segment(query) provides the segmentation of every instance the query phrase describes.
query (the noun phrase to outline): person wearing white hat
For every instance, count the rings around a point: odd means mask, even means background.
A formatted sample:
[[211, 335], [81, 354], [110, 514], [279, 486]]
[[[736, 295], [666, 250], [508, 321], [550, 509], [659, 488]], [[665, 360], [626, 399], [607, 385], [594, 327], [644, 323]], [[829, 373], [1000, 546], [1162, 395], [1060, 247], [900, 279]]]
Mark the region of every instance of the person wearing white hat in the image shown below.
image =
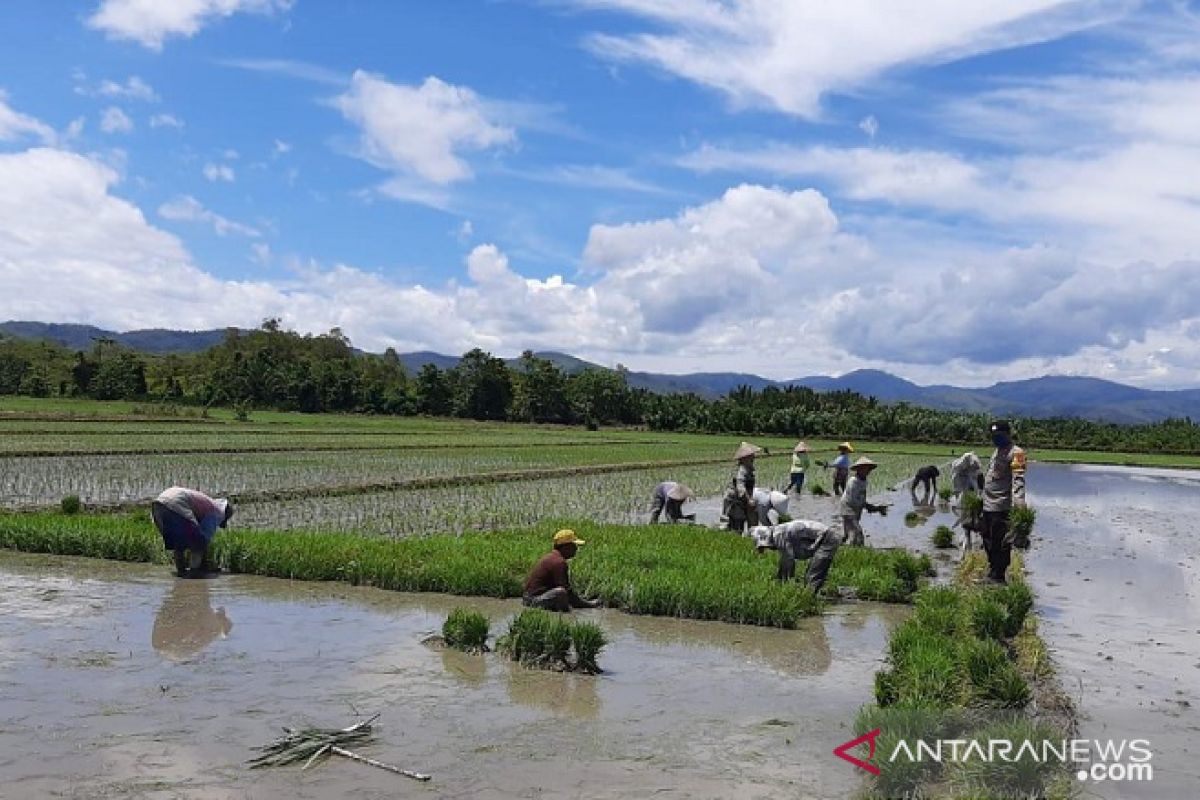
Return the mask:
[[695, 522], [695, 514], [685, 515], [682, 510], [683, 504], [688, 500], [694, 498], [694, 493], [688, 486], [672, 481], [664, 481], [655, 488], [652, 500], [650, 524], [658, 524], [661, 515], [665, 514], [668, 523], [678, 523], [685, 520]]
[[742, 533], [748, 528], [758, 524], [756, 509], [753, 499], [756, 482], [755, 457], [762, 449], [743, 441], [733, 454], [737, 465], [723, 499], [722, 519], [725, 529]]
[[795, 520], [774, 526], [757, 526], [750, 531], [760, 556], [767, 548], [780, 551], [777, 580], [783, 581], [792, 580], [795, 576], [795, 560], [809, 559], [805, 580], [807, 586], [815, 592], [822, 588], [839, 545], [838, 539], [829, 526], [810, 520]]
[[887, 506], [871, 504], [867, 499], [867, 484], [869, 473], [878, 466], [875, 462], [865, 457], [860, 457], [850, 468], [853, 473], [843, 493], [839, 509], [843, 524], [842, 544], [848, 543], [852, 546], [864, 546], [865, 539], [861, 523], [861, 517], [864, 509], [871, 513], [878, 513], [885, 510]]
[[786, 494], [794, 488], [798, 495], [802, 492], [807, 470], [810, 465], [809, 446], [802, 440], [794, 447], [793, 451], [788, 485], [782, 490]]
[[225, 528], [233, 514], [233, 506], [225, 499], [214, 499], [199, 491], [178, 487], [171, 487], [161, 493], [151, 504], [152, 518], [163, 539], [165, 549], [173, 551], [175, 569], [178, 577], [201, 578], [205, 573], [203, 567], [208, 548], [218, 528]]
[[[762, 525], [769, 525], [785, 522], [789, 512], [789, 498], [785, 493], [763, 488], [755, 488], [753, 495], [753, 502], [756, 512], [758, 523]], [[772, 524], [771, 511], [775, 513], [775, 520]]]

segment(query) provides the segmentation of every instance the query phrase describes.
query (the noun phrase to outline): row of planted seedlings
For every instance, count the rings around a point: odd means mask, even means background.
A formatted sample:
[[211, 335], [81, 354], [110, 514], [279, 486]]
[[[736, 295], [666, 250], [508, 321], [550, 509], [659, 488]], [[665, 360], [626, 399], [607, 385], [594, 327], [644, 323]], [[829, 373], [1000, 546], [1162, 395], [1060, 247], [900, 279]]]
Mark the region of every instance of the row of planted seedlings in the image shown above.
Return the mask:
[[[600, 674], [599, 656], [608, 641], [602, 628], [596, 623], [538, 609], [526, 609], [515, 616], [510, 622], [506, 633], [496, 639], [496, 649], [513, 660], [527, 666], [555, 670]], [[460, 607], [452, 610], [442, 626], [441, 644], [464, 652], [481, 654], [489, 651], [490, 620], [481, 613]]]
[[305, 489], [314, 494], [353, 493], [356, 488], [436, 477], [468, 484], [477, 483], [479, 476], [502, 472], [572, 471], [601, 466], [675, 461], [720, 459], [726, 448], [710, 444], [680, 446], [644, 443], [624, 443], [587, 446], [559, 445], [511, 449], [492, 447], [379, 450], [301, 451], [286, 453], [239, 452], [241, 453], [143, 456], [132, 460], [127, 456], [61, 456], [11, 459], [0, 456], [0, 506], [25, 507], [50, 504], [71, 493], [90, 505], [135, 502], [152, 498], [167, 485], [198, 486], [214, 497]]
[[893, 631], [887, 649], [887, 667], [875, 675], [875, 703], [862, 708], [854, 724], [857, 735], [875, 733], [872, 762], [878, 770], [863, 795], [867, 798], [949, 797], [982, 799], [1070, 797], [1069, 761], [1057, 758], [1073, 725], [1070, 704], [1053, 683], [1053, 669], [1037, 631], [1033, 594], [1024, 580], [1020, 555], [1015, 555], [1006, 586], [981, 586], [977, 581], [986, 566], [986, 557], [977, 552], [969, 554], [960, 566], [956, 583], [924, 587], [915, 595], [915, 613]]
[[[630, 526], [567, 522], [483, 533], [420, 536], [400, 539], [344, 533], [231, 529], [219, 532], [211, 551], [216, 563], [226, 571], [300, 580], [339, 581], [394, 590], [508, 598], [520, 597], [529, 567], [548, 550], [552, 532], [563, 524], [572, 525], [589, 543], [572, 563], [572, 579], [580, 593], [601, 599], [606, 606], [631, 613], [713, 620], [790, 628], [802, 617], [820, 612], [823, 600], [800, 584], [775, 582], [775, 555], [757, 555], [751, 540], [728, 533], [691, 526]], [[16, 550], [161, 563], [167, 562], [159, 536], [147, 514], [73, 514], [45, 513], [0, 513], [0, 547]], [[905, 603], [933, 570], [929, 558], [898, 550], [842, 548], [835, 558], [825, 589], [833, 594], [847, 589], [862, 599]]]

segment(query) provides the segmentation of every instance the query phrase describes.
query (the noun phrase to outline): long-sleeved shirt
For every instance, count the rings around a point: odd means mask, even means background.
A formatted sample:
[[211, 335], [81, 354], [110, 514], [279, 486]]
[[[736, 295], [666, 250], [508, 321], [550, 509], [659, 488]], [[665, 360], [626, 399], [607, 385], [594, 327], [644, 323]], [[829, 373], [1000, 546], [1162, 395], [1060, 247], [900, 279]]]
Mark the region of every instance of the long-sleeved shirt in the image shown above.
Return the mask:
[[845, 516], [851, 516], [859, 520], [867, 503], [867, 480], [855, 475], [850, 478], [842, 495], [840, 506], [840, 515]]
[[836, 470], [848, 471], [850, 464], [850, 455], [843, 453], [837, 456], [829, 465]]
[[806, 471], [810, 464], [810, 458], [808, 452], [794, 452], [792, 456], [790, 472], [795, 473], [802, 473]]
[[668, 494], [678, 486], [677, 482], [671, 481], [664, 481], [657, 486], [654, 492], [654, 496], [661, 499], [664, 503], [669, 499]]
[[771, 526], [763, 525], [755, 527], [751, 532], [756, 546], [774, 549], [783, 549], [789, 545], [805, 540], [818, 541], [830, 532], [830, 527], [819, 522], [808, 520], [794, 520], [787, 523]]
[[733, 478], [731, 488], [735, 497], [746, 502], [752, 501], [756, 484], [756, 478], [755, 467], [750, 464], [739, 464]]
[[1003, 450], [998, 449], [993, 453], [986, 473], [983, 494], [983, 511], [988, 512], [997, 512], [1010, 510], [1014, 504], [1021, 506], [1025, 505], [1025, 492], [1026, 454], [1023, 449], [1015, 445]]
[[224, 521], [228, 501], [221, 499], [214, 499], [201, 492], [181, 487], [171, 487], [160, 494], [154, 502], [174, 512], [198, 527], [206, 541], [211, 540], [216, 530]]
[[777, 515], [787, 514], [789, 507], [789, 499], [787, 495], [781, 492], [762, 489], [755, 489], [753, 493], [753, 501], [757, 509], [760, 522], [766, 525], [769, 519], [768, 512], [774, 510]]

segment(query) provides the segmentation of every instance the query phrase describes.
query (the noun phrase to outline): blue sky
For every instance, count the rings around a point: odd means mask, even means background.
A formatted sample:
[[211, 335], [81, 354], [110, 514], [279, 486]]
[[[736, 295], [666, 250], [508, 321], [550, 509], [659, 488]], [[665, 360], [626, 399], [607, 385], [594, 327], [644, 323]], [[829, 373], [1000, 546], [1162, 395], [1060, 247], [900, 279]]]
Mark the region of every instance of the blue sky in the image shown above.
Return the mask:
[[250, 326], [271, 315], [311, 333], [339, 325], [360, 347], [461, 351], [477, 344], [509, 356], [531, 346], [657, 371], [740, 370], [783, 378], [877, 366], [922, 382], [977, 384], [1047, 373], [1091, 374], [1147, 386], [1200, 386], [1200, 45], [1198, 11], [1191, 4], [1020, 0], [1005, 4], [928, 1], [909, 14], [882, 0], [836, 4], [758, 0], [531, 0], [438, 3], [292, 0], [93, 0], [73, 4], [10, 0], [0, 16], [0, 318], [87, 322], [115, 328]]

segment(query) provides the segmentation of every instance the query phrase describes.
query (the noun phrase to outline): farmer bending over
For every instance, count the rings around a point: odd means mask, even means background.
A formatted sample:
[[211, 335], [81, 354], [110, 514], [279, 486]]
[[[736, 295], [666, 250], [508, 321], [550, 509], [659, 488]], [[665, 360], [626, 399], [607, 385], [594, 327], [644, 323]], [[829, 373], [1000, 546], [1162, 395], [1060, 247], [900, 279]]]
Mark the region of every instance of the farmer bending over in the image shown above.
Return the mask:
[[525, 606], [555, 611], [568, 612], [573, 608], [598, 608], [601, 604], [599, 600], [591, 601], [581, 598], [571, 587], [567, 562], [576, 555], [578, 547], [584, 544], [584, 540], [579, 539], [573, 530], [563, 529], [554, 534], [552, 551], [540, 559], [533, 567], [524, 584], [523, 601]]
[[919, 505], [927, 505], [935, 499], [937, 494], [937, 480], [940, 475], [940, 471], [937, 466], [929, 465], [918, 469], [914, 477], [910, 482], [910, 490], [914, 504], [917, 504], [916, 493], [918, 484], [922, 487], [922, 500]]
[[805, 576], [806, 585], [815, 592], [819, 591], [823, 586], [839, 544], [830, 527], [819, 522], [808, 520], [795, 520], [784, 524], [772, 526], [757, 526], [751, 532], [760, 556], [767, 548], [780, 551], [777, 579], [781, 581], [793, 580], [796, 560], [810, 559]]
[[176, 572], [179, 577], [200, 578], [205, 574], [203, 566], [208, 547], [218, 527], [225, 528], [234, 511], [233, 506], [225, 499], [214, 499], [198, 491], [179, 487], [171, 487], [163, 492], [153, 501], [151, 509], [154, 522], [162, 537], [166, 549], [173, 551]]
[[695, 514], [684, 515], [682, 509], [683, 503], [694, 497], [694, 492], [683, 484], [672, 481], [666, 481], [659, 484], [655, 489], [652, 501], [650, 524], [658, 524], [661, 515], [665, 513], [667, 523], [678, 523], [685, 520], [695, 522]]
[[[758, 524], [765, 525], [777, 524], [785, 522], [788, 515], [789, 503], [789, 498], [785, 493], [761, 488], [756, 488], [753, 493], [753, 504], [756, 510]], [[774, 524], [770, 517], [772, 510], [775, 514]]]

